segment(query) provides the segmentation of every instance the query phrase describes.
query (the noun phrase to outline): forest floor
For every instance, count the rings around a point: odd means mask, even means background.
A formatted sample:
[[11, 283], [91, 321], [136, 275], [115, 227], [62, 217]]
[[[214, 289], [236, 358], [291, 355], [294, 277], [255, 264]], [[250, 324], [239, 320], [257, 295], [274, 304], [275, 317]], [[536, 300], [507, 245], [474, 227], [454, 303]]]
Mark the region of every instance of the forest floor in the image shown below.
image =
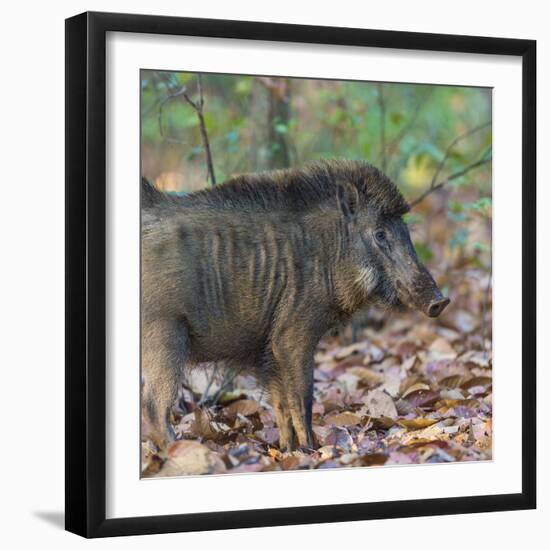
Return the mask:
[[143, 477], [234, 473], [327, 468], [414, 464], [490, 460], [492, 456], [492, 385], [491, 310], [488, 273], [472, 268], [463, 272], [459, 283], [454, 285], [451, 307], [436, 321], [411, 312], [386, 319], [380, 313], [370, 312], [366, 328], [359, 331], [358, 342], [351, 344], [350, 329], [322, 338], [315, 355], [313, 426], [318, 448], [309, 452], [281, 452], [278, 445], [278, 431], [267, 393], [258, 388], [252, 376], [239, 376], [234, 379], [231, 390], [219, 392], [216, 405], [206, 406], [202, 391], [213, 394], [219, 387], [219, 380], [198, 392], [185, 385], [173, 410], [173, 421], [178, 440], [169, 447], [167, 460], [161, 459], [152, 443], [146, 439], [142, 442], [142, 473]]

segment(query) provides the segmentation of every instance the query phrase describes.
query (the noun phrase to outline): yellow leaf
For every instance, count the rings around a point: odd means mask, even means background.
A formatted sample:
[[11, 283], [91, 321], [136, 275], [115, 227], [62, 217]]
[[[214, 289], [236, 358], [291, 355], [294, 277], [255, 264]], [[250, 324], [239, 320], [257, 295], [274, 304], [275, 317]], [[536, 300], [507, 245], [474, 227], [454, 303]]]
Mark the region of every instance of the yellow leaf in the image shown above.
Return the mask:
[[436, 419], [421, 417], [417, 418], [409, 419], [401, 419], [397, 421], [397, 424], [409, 430], [417, 430], [425, 428], [431, 426], [439, 421]]

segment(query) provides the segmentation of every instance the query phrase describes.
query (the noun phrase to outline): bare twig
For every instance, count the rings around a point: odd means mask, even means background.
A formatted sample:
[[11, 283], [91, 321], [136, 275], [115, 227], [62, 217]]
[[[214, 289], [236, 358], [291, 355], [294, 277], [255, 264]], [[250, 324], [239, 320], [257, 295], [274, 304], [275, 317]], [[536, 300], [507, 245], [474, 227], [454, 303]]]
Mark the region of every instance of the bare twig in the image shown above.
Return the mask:
[[428, 195], [454, 180], [483, 165], [492, 161], [492, 156], [487, 158], [483, 158], [469, 165], [463, 169], [459, 171], [454, 173], [444, 180], [440, 182], [430, 186], [421, 194], [417, 198], [413, 200], [409, 203], [411, 207], [415, 206], [425, 199]]
[[241, 373], [242, 369], [240, 368], [235, 368], [225, 372], [220, 387], [214, 395], [212, 399], [212, 403], [216, 404], [224, 392], [230, 388], [233, 382], [237, 376]]
[[459, 142], [477, 132], [492, 124], [491, 120], [456, 137], [447, 148], [442, 159], [437, 168], [427, 189], [416, 198], [409, 203], [412, 208], [418, 204], [433, 192], [441, 188], [448, 183], [489, 162], [492, 160], [492, 156], [488, 156], [491, 150], [491, 147], [483, 154], [479, 160], [452, 174], [442, 181], [438, 182], [438, 178], [452, 150]]
[[[205, 405], [212, 406], [217, 404], [220, 398], [231, 386], [236, 377], [241, 373], [242, 369], [240, 368], [231, 368], [225, 367], [220, 369], [217, 363], [208, 377], [207, 384], [205, 389], [198, 403], [199, 407]], [[210, 391], [213, 384], [219, 378], [221, 374], [221, 380], [219, 380], [219, 388], [214, 391], [212, 395], [210, 395]]]
[[442, 170], [453, 148], [461, 141], [466, 138], [490, 125], [491, 125], [492, 121], [488, 121], [483, 124], [473, 128], [462, 134], [456, 137], [447, 148], [444, 154], [444, 156], [437, 168], [432, 179], [431, 185], [435, 185], [440, 173]]
[[162, 123], [163, 107], [170, 101], [179, 97], [183, 97], [196, 113], [199, 121], [199, 125], [203, 146], [205, 150], [207, 166], [207, 177], [210, 181], [212, 185], [216, 185], [216, 180], [215, 175], [210, 145], [204, 117], [204, 98], [202, 84], [202, 78], [200, 74], [197, 77], [197, 85], [199, 97], [198, 101], [194, 101], [187, 93], [187, 88], [184, 86], [179, 90], [165, 98], [159, 105], [158, 122], [160, 135], [165, 139], [175, 142], [184, 143], [174, 137], [165, 136]]
[[[199, 104], [195, 109], [199, 118], [200, 128], [202, 138], [207, 158], [208, 174], [211, 184], [215, 186], [216, 181], [210, 146], [204, 118], [204, 113], [203, 109], [204, 103], [204, 99], [202, 85], [202, 78], [199, 73], [198, 78]], [[185, 95], [184, 96], [189, 103], [189, 98]]]
[[206, 387], [198, 403], [198, 406], [203, 406], [208, 400], [209, 402], [209, 397], [210, 389], [217, 376], [218, 372], [218, 364], [216, 363], [213, 368], [208, 378]]

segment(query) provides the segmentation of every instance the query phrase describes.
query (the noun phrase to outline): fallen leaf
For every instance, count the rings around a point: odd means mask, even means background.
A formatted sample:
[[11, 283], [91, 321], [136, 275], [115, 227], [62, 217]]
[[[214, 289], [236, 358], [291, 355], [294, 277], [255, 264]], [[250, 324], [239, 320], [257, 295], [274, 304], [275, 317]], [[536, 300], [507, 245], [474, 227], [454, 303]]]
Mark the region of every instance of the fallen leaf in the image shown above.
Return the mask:
[[390, 367], [385, 370], [384, 375], [385, 382], [379, 389], [389, 394], [390, 396], [395, 397], [398, 395], [400, 389], [402, 376], [402, 368], [400, 365], [396, 365]]
[[428, 349], [429, 351], [430, 360], [452, 359], [456, 358], [457, 354], [453, 348], [447, 340], [441, 337], [437, 337], [432, 343]]
[[377, 418], [369, 417], [372, 428], [386, 430], [391, 428], [396, 423], [394, 419], [386, 416], [378, 417]]
[[312, 414], [316, 414], [321, 415], [325, 414], [325, 409], [324, 405], [318, 402], [314, 402], [312, 408]]
[[380, 453], [376, 453], [372, 454], [366, 454], [361, 457], [360, 461], [363, 466], [380, 466], [385, 464], [388, 458], [387, 456]]
[[475, 439], [480, 439], [483, 437], [492, 437], [492, 421], [488, 419], [488, 421], [477, 424], [472, 424], [472, 431]]
[[492, 384], [492, 378], [488, 377], [475, 377], [462, 384], [461, 389], [469, 390], [474, 387], [481, 387], [486, 391]]
[[257, 401], [249, 399], [241, 399], [232, 403], [224, 409], [225, 414], [229, 417], [234, 417], [240, 414], [244, 416], [250, 416], [258, 412], [260, 408], [259, 404]]
[[418, 356], [414, 355], [404, 361], [401, 366], [404, 371], [408, 371], [412, 369], [416, 363], [417, 361], [417, 357]]
[[270, 447], [267, 452], [267, 454], [276, 460], [279, 461], [283, 459], [283, 453], [282, 453], [278, 450], [274, 448]]
[[397, 411], [392, 397], [380, 390], [375, 389], [368, 392], [365, 400], [365, 404], [371, 416], [376, 418], [385, 417], [393, 418], [397, 417]]
[[435, 424], [426, 428], [414, 431], [408, 432], [401, 440], [401, 444], [406, 445], [412, 443], [423, 443], [430, 442], [434, 440], [443, 440], [448, 439], [449, 435], [444, 432], [439, 424]]
[[471, 332], [475, 329], [477, 325], [477, 321], [475, 317], [470, 313], [466, 311], [460, 310], [456, 312], [452, 322], [456, 329], [461, 333], [466, 334]]
[[339, 427], [334, 427], [329, 434], [325, 437], [323, 441], [324, 445], [329, 445], [339, 447], [346, 451], [350, 450], [353, 444], [353, 440], [350, 435], [348, 431], [343, 428]]
[[464, 399], [464, 395], [460, 390], [456, 389], [452, 389], [448, 390], [441, 390], [440, 394], [443, 399], [450, 400], [460, 400]]
[[156, 477], [164, 477], [190, 475], [214, 474], [224, 473], [226, 469], [225, 465], [219, 456], [204, 445], [195, 441], [185, 440], [180, 440], [173, 443], [168, 449], [168, 458]]
[[446, 387], [444, 388], [454, 389], [459, 387], [464, 383], [464, 379], [462, 376], [458, 375], [453, 375], [444, 378], [439, 382], [441, 386]]
[[191, 433], [197, 437], [200, 437], [204, 439], [212, 439], [214, 440], [226, 438], [229, 428], [226, 424], [219, 423], [215, 423], [206, 409], [200, 408], [196, 408], [194, 411], [194, 421], [191, 427]]
[[279, 440], [279, 430], [274, 427], [269, 427], [262, 430], [256, 431], [256, 436], [269, 445], [272, 445]]
[[395, 451], [390, 453], [386, 464], [410, 464], [414, 463], [413, 459], [408, 454], [401, 452], [397, 452]]
[[347, 346], [343, 347], [339, 349], [335, 356], [336, 359], [343, 359], [357, 352], [361, 351], [365, 351], [368, 345], [364, 342], [358, 342]]
[[490, 359], [487, 353], [475, 350], [471, 350], [466, 352], [460, 356], [460, 360], [465, 363], [472, 363], [481, 367], [488, 367], [490, 364]]
[[403, 393], [402, 398], [405, 398], [412, 393], [416, 391], [423, 390], [431, 390], [430, 386], [428, 384], [422, 383], [416, 383], [411, 386]]
[[337, 414], [332, 414], [325, 418], [325, 423], [337, 426], [351, 426], [360, 424], [362, 417], [352, 412], [345, 411]]
[[359, 457], [359, 453], [346, 453], [342, 455], [338, 458], [339, 462], [344, 465], [349, 465], [356, 461]]
[[419, 417], [411, 419], [401, 419], [397, 420], [397, 424], [406, 428], [409, 430], [417, 430], [425, 428], [437, 423], [440, 420], [436, 419], [423, 417]]
[[384, 382], [384, 376], [383, 376], [369, 368], [360, 366], [354, 366], [347, 370], [352, 374], [358, 377], [360, 380], [365, 382], [369, 385], [374, 386], [380, 384]]
[[384, 357], [385, 354], [384, 351], [375, 345], [371, 345], [368, 352], [370, 356], [370, 358], [369, 362], [377, 363], [381, 361]]
[[414, 342], [410, 341], [402, 342], [397, 346], [396, 353], [397, 355], [401, 356], [402, 359], [408, 357], [404, 364], [412, 359], [411, 367], [415, 362], [416, 358], [414, 355], [418, 348], [418, 347]]
[[416, 413], [416, 407], [408, 401], [402, 398], [395, 401], [396, 408], [398, 412], [398, 414], [404, 416], [412, 413]]
[[338, 454], [335, 447], [331, 445], [326, 445], [317, 449], [316, 454], [318, 454], [320, 460], [326, 460], [334, 457]]
[[418, 389], [408, 394], [405, 399], [412, 405], [415, 407], [427, 407], [436, 403], [439, 398], [439, 394], [429, 389]]

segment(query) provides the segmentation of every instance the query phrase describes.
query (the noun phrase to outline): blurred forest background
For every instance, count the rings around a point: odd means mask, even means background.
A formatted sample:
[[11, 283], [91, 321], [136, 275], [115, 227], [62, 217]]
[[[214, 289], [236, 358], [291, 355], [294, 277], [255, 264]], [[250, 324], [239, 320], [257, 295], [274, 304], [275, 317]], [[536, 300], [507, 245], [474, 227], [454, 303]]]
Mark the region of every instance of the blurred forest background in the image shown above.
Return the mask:
[[391, 316], [372, 309], [357, 316], [353, 323], [322, 339], [316, 356], [314, 430], [321, 449], [312, 454], [294, 453], [289, 457], [277, 451], [277, 432], [266, 397], [250, 378], [211, 367], [202, 378], [185, 384], [173, 411], [175, 429], [181, 438], [163, 464], [148, 441], [142, 442], [143, 475], [174, 475], [436, 462], [490, 459], [492, 446], [491, 259], [492, 209], [491, 194], [492, 94], [490, 89], [462, 87], [165, 72], [141, 71], [141, 143], [142, 175], [164, 192], [183, 194], [216, 184], [240, 173], [297, 166], [318, 158], [364, 159], [380, 168], [394, 180], [413, 207], [406, 218], [417, 253], [452, 302], [440, 319], [430, 320], [415, 312]]

